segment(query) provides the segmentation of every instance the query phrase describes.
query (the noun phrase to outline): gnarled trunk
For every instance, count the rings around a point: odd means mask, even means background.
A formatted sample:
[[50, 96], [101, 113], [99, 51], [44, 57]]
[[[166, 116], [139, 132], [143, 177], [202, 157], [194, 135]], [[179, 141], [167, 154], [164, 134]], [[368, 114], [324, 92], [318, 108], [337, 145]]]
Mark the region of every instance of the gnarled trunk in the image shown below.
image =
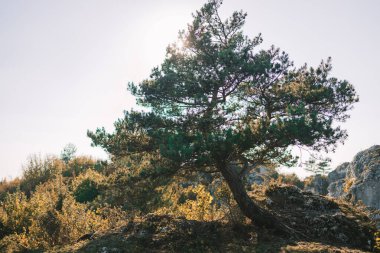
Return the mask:
[[242, 181], [239, 175], [236, 170], [228, 166], [220, 166], [219, 169], [227, 183], [232, 193], [234, 198], [243, 214], [250, 219], [257, 225], [261, 227], [274, 228], [281, 231], [285, 231], [288, 230], [283, 224], [282, 222], [279, 222], [277, 217], [267, 210], [262, 208], [249, 197]]

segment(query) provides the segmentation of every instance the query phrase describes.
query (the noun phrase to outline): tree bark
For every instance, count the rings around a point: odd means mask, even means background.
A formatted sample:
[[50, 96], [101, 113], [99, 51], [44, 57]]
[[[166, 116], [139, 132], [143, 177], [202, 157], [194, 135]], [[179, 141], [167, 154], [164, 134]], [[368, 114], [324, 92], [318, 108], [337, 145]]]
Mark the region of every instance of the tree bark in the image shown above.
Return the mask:
[[237, 171], [229, 166], [220, 166], [219, 169], [227, 183], [232, 193], [234, 198], [243, 214], [250, 219], [257, 225], [260, 227], [273, 228], [280, 231], [285, 232], [289, 229], [281, 222], [278, 219], [274, 214], [267, 210], [262, 208], [249, 197], [242, 181]]

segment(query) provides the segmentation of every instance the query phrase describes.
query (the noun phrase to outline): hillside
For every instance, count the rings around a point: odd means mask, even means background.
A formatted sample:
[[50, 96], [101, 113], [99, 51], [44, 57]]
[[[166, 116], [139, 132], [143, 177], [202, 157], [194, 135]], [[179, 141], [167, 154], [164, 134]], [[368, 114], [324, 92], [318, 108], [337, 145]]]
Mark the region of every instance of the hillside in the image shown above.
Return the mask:
[[10, 182], [2, 181], [1, 186], [0, 225], [0, 252], [250, 252], [361, 252], [369, 251], [373, 245], [374, 229], [364, 206], [353, 206], [346, 202], [304, 192], [294, 186], [271, 180], [260, 186], [254, 184], [249, 194], [262, 207], [274, 214], [288, 229], [286, 233], [257, 227], [241, 214], [227, 187], [217, 179], [209, 182], [203, 178], [196, 177], [168, 182], [166, 178], [151, 180], [138, 180], [137, 176], [148, 163], [125, 161], [130, 167], [121, 168], [119, 164], [96, 161], [87, 157], [72, 158], [67, 164], [59, 158], [53, 157], [42, 158], [34, 157], [27, 164], [22, 178]]
[[220, 222], [202, 222], [166, 216], [147, 216], [142, 219], [136, 220], [118, 228], [109, 231], [93, 234], [90, 239], [84, 240], [70, 246], [54, 249], [48, 252], [62, 253], [67, 252], [178, 252], [343, 252], [368, 252], [361, 250], [327, 243], [304, 241], [298, 241], [288, 237], [275, 236], [267, 231], [260, 231], [252, 225], [244, 224], [227, 224]]

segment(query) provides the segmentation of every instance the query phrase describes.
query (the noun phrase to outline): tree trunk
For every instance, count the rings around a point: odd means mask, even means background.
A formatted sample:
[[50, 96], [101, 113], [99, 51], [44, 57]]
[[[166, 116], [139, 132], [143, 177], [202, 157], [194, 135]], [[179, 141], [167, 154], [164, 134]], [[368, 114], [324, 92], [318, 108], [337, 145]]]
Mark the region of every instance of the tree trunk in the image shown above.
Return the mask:
[[250, 219], [257, 225], [261, 227], [273, 228], [285, 232], [289, 229], [281, 222], [279, 222], [278, 218], [273, 214], [267, 210], [262, 208], [249, 197], [242, 181], [236, 170], [228, 166], [221, 166], [219, 169], [227, 183], [232, 193], [234, 198], [243, 214]]

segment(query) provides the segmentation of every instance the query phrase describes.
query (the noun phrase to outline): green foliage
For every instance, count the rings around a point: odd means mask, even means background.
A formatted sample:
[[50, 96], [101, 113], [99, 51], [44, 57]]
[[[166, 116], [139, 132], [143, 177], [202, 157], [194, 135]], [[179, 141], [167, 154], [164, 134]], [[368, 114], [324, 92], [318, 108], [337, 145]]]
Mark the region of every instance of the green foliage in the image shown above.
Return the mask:
[[80, 203], [91, 202], [100, 194], [102, 189], [102, 185], [106, 179], [105, 176], [91, 169], [88, 169], [73, 180], [71, 184], [72, 184], [73, 194], [75, 198], [76, 201]]
[[79, 184], [74, 192], [75, 200], [80, 203], [90, 202], [94, 200], [99, 194], [100, 193], [98, 184], [90, 179], [86, 179]]
[[115, 133], [106, 133], [104, 127], [88, 133], [94, 145], [102, 147], [116, 158], [145, 152], [149, 153], [159, 151], [162, 159], [167, 159], [167, 165], [182, 171], [196, 170], [209, 171], [219, 170], [232, 162], [258, 164], [294, 164], [295, 160], [288, 151], [294, 145], [301, 146], [314, 150], [332, 150], [336, 144], [346, 138], [346, 132], [334, 123], [348, 119], [347, 112], [358, 99], [354, 87], [348, 82], [331, 76], [331, 60], [323, 61], [315, 68], [304, 66], [295, 69], [288, 55], [274, 47], [267, 50], [258, 50], [257, 46], [263, 41], [260, 35], [251, 39], [244, 35], [242, 30], [246, 15], [243, 11], [234, 12], [230, 18], [224, 21], [220, 19], [218, 10], [222, 2], [218, 0], [211, 0], [193, 15], [194, 19], [186, 31], [181, 32], [179, 38], [184, 46], [169, 45], [165, 60], [160, 66], [153, 69], [149, 78], [137, 85], [132, 82], [129, 86], [130, 90], [137, 98], [139, 104], [149, 108], [149, 112], [126, 111], [125, 117], [115, 122]]
[[318, 157], [320, 158], [311, 157], [305, 164], [305, 169], [312, 172], [316, 174], [325, 175], [326, 175], [332, 170], [330, 166], [331, 159], [330, 158], [326, 158]]

